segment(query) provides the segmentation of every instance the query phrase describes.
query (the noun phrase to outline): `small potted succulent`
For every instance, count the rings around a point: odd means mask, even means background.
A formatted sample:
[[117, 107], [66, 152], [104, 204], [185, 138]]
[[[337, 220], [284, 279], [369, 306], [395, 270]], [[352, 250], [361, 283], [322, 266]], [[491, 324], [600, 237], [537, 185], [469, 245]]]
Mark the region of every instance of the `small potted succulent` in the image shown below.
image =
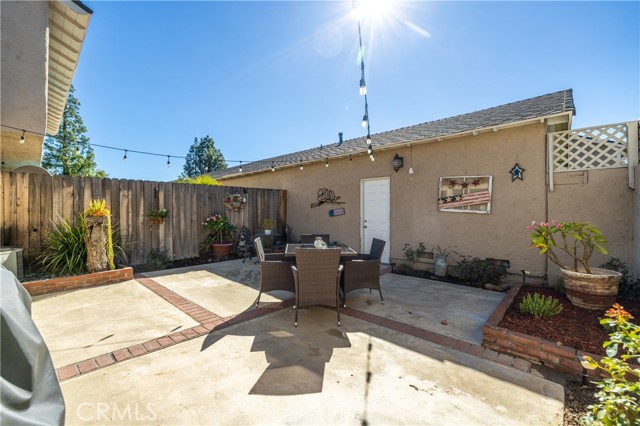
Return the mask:
[[[560, 267], [568, 299], [576, 306], [592, 310], [605, 309], [614, 304], [618, 291], [618, 285], [622, 276], [619, 272], [598, 268], [590, 267], [589, 262], [595, 250], [603, 254], [609, 254], [604, 247], [606, 241], [601, 231], [589, 222], [559, 222], [554, 220], [550, 223], [542, 222], [538, 223], [534, 221], [528, 226], [533, 247], [537, 248], [540, 254], [545, 254], [547, 258]], [[561, 260], [562, 252], [571, 258], [572, 264], [568, 265]]]
[[147, 214], [150, 223], [155, 224], [160, 224], [164, 223], [165, 219], [168, 215], [168, 210], [166, 209], [155, 210], [157, 209], [151, 209]]

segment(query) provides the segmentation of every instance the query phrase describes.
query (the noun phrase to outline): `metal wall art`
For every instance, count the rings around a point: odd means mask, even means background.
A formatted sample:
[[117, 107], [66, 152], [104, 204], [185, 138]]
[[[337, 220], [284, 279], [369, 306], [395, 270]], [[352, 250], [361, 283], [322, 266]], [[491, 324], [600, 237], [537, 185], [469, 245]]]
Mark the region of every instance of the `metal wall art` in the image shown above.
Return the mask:
[[311, 204], [311, 208], [318, 207], [324, 204], [346, 204], [344, 202], [337, 201], [342, 197], [335, 195], [334, 191], [326, 188], [320, 188], [317, 193], [317, 202]]
[[241, 209], [247, 201], [246, 197], [241, 194], [227, 194], [224, 200], [224, 204], [226, 208], [236, 211]]

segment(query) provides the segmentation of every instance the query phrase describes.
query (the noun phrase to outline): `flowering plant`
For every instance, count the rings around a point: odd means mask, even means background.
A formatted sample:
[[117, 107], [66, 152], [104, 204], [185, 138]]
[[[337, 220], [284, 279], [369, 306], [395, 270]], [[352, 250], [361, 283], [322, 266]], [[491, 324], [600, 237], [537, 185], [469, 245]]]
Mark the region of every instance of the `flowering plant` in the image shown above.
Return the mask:
[[220, 214], [215, 214], [205, 219], [202, 223], [203, 228], [212, 238], [212, 243], [221, 244], [228, 240], [230, 240], [236, 227], [232, 224], [227, 216]]
[[152, 209], [147, 213], [147, 217], [152, 218], [166, 218], [168, 215], [168, 209], [164, 208], [159, 210]]
[[603, 245], [607, 242], [601, 232], [592, 224], [588, 222], [558, 222], [554, 219], [551, 224], [544, 222], [536, 223], [534, 220], [528, 228], [531, 232], [530, 237], [532, 241], [532, 247], [538, 248], [540, 254], [546, 254], [549, 259], [554, 263], [563, 268], [565, 267], [558, 256], [560, 250], [566, 253], [573, 259], [573, 270], [578, 273], [578, 263], [582, 266], [587, 274], [591, 274], [591, 270], [588, 263], [596, 249], [603, 254], [608, 254]]

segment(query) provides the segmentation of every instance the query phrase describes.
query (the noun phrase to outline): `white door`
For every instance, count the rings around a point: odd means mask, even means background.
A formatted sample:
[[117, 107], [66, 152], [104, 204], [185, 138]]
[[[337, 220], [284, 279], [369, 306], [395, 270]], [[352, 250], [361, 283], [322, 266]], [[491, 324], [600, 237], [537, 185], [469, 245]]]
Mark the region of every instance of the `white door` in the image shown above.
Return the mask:
[[361, 239], [362, 243], [361, 252], [368, 253], [371, 247], [372, 239], [377, 238], [387, 242], [381, 260], [382, 263], [389, 263], [390, 243], [390, 178], [377, 178], [375, 179], [366, 179], [361, 181]]

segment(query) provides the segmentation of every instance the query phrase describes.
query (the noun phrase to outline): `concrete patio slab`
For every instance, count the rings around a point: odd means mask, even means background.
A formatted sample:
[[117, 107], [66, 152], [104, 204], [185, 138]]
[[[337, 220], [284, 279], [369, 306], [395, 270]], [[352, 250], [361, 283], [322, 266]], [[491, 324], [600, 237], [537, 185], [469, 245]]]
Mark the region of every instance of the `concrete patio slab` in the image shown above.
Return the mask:
[[[237, 314], [252, 307], [255, 303], [259, 290], [260, 267], [252, 261], [233, 260], [190, 267], [174, 269], [169, 274], [165, 271], [157, 271], [144, 274], [158, 283], [212, 312], [222, 317]], [[260, 303], [271, 303], [294, 298], [293, 292], [274, 291], [262, 295]]]
[[299, 328], [293, 327], [291, 307], [149, 354], [62, 382], [62, 387], [67, 407], [67, 424], [313, 424], [422, 424], [445, 425], [562, 425], [563, 395], [562, 386], [513, 369], [350, 317], [345, 317], [342, 328], [335, 325], [335, 311], [320, 307], [311, 307], [302, 311]]
[[34, 297], [32, 305], [32, 316], [50, 350], [54, 364], [56, 368], [103, 354], [108, 352], [191, 327], [197, 324], [193, 319], [132, 279], [119, 284], [90, 288]]
[[348, 307], [360, 310], [434, 332], [466, 341], [478, 345], [482, 343], [482, 326], [504, 297], [505, 293], [492, 292], [487, 290], [394, 274], [384, 274], [380, 278], [385, 305], [381, 305], [379, 293], [376, 289], [371, 293], [366, 289], [356, 290], [348, 293], [346, 301]]

